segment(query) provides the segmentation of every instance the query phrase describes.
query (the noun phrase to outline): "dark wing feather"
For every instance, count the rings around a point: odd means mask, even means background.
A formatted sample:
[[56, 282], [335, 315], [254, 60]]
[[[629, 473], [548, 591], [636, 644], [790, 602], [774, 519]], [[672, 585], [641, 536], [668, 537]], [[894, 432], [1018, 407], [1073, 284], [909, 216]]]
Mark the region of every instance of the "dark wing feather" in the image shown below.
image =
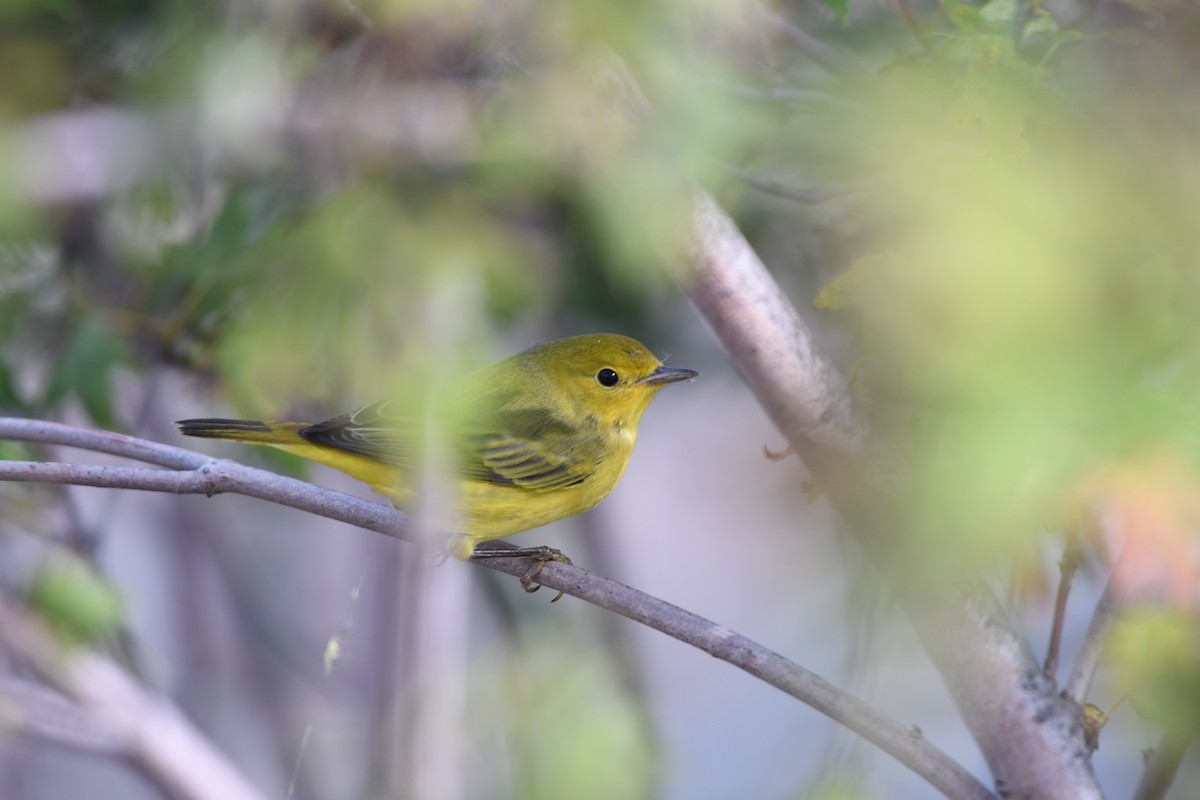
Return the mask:
[[[576, 485], [586, 479], [603, 456], [602, 443], [594, 429], [581, 430], [565, 423], [545, 409], [525, 409], [493, 413], [464, 424], [455, 436], [457, 468], [464, 477], [532, 489], [546, 490]], [[389, 401], [384, 401], [303, 429], [299, 435], [311, 442], [359, 454], [405, 468], [416, 466], [416, 429], [411, 418], [388, 414]]]
[[302, 429], [298, 432], [305, 439], [311, 442], [357, 454], [402, 467], [414, 466], [416, 457], [414, 444], [417, 440], [412, 419], [389, 414], [390, 401], [381, 401]]
[[568, 425], [545, 409], [526, 409], [509, 411], [495, 415], [486, 427], [466, 437], [467, 474], [483, 480], [541, 490], [560, 488], [579, 484], [589, 476], [602, 456], [601, 442], [595, 432]]

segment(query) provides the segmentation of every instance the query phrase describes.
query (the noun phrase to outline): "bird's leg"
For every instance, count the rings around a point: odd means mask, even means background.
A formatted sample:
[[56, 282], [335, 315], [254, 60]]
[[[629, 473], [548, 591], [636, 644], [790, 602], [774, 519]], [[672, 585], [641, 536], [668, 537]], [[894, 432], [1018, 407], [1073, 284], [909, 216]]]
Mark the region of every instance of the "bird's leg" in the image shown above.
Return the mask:
[[[531, 566], [519, 579], [524, 591], [532, 593], [541, 588], [541, 584], [534, 582], [547, 561], [554, 561], [567, 564], [572, 564], [571, 559], [557, 549], [545, 546], [512, 549], [478, 550], [471, 555], [471, 559], [494, 558], [528, 558], [533, 560]], [[561, 590], [551, 602], [555, 602], [565, 594]]]

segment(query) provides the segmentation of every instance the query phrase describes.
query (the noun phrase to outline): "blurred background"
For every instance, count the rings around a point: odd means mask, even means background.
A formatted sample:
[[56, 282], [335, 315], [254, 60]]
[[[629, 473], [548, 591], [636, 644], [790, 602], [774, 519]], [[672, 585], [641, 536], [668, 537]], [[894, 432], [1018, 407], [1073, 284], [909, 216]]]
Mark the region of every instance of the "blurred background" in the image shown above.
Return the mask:
[[[882, 0], [595, 2], [380, 0], [0, 0], [0, 412], [116, 430], [265, 467], [367, 497], [370, 491], [339, 474], [256, 448], [181, 439], [170, 421], [202, 416], [319, 420], [380, 398], [411, 392], [554, 337], [597, 331], [624, 332], [702, 378], [664, 391], [648, 411], [624, 482], [594, 511], [518, 537], [516, 544], [558, 546], [581, 565], [743, 632], [920, 730], [985, 781], [986, 767], [908, 626], [797, 460], [766, 458], [785, 445], [676, 283], [692, 189], [702, 185], [730, 212], [846, 375], [903, 486], [897, 556], [934, 582], [978, 571], [1003, 594], [1041, 655], [1066, 534], [1083, 541], [1084, 563], [1068, 610], [1064, 660], [1069, 664], [1117, 552], [1140, 556], [1119, 578], [1136, 607], [1120, 625], [1092, 701], [1113, 714], [1094, 764], [1110, 797], [1128, 796], [1163, 726], [1195, 732], [1200, 708], [1197, 359], [1200, 13], [1182, 0]], [[0, 583], [45, 615], [111, 602], [98, 645], [173, 701], [271, 798], [925, 798], [933, 790], [893, 760], [798, 702], [707, 655], [579, 601], [524, 594], [515, 582], [455, 561], [441, 566], [399, 541], [256, 501], [0, 483]], [[162, 798], [162, 790], [126, 762], [37, 737], [0, 720], [0, 796], [22, 798]], [[67, 563], [80, 563], [106, 587], [102, 603], [86, 593], [43, 602]], [[93, 454], [0, 442], [0, 458], [119, 463]], [[1200, 768], [1193, 754], [1168, 797], [1196, 797]], [[24, 671], [0, 657], [0, 701]]]

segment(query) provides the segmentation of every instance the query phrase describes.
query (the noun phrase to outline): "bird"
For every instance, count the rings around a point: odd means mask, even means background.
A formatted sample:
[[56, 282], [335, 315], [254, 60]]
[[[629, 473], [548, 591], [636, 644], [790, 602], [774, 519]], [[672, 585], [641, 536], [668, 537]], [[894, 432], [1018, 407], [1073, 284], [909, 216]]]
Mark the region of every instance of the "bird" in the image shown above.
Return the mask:
[[[667, 366], [642, 343], [623, 335], [607, 333], [573, 336], [543, 343], [448, 382], [446, 390], [432, 403], [446, 427], [447, 457], [455, 479], [457, 499], [447, 552], [460, 559], [525, 556], [534, 558], [536, 564], [521, 580], [527, 591], [536, 591], [535, 577], [547, 560], [570, 561], [556, 549], [544, 547], [476, 551], [477, 544], [537, 527], [589, 510], [606, 497], [619, 482], [631, 457], [642, 416], [658, 391], [666, 385], [697, 378], [695, 370]], [[206, 418], [180, 420], [176, 424], [183, 435], [269, 445], [334, 468], [364, 482], [405, 511], [412, 507], [422, 455], [424, 423], [418, 416], [401, 411], [395, 400], [384, 400], [317, 423]]]

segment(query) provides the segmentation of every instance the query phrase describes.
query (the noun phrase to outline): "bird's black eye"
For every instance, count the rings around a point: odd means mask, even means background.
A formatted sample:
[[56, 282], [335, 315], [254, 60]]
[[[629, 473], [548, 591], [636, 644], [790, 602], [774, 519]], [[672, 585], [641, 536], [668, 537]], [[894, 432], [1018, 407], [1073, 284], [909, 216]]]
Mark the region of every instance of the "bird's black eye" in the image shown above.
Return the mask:
[[596, 380], [603, 386], [607, 387], [611, 387], [617, 384], [619, 380], [618, 374], [613, 369], [605, 368], [599, 371], [596, 376]]

